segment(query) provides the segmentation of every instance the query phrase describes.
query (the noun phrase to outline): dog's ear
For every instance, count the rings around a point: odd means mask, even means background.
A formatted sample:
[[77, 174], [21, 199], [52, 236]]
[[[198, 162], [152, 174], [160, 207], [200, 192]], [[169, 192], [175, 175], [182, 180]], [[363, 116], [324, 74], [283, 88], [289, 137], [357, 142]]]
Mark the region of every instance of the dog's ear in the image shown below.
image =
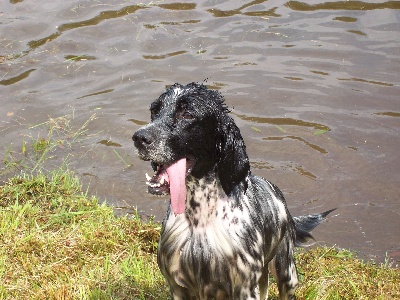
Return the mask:
[[224, 114], [219, 127], [219, 141], [217, 144], [217, 172], [222, 186], [226, 194], [228, 195], [233, 191], [234, 187], [244, 181], [250, 170], [250, 167], [245, 145], [239, 130], [232, 118], [225, 114]]

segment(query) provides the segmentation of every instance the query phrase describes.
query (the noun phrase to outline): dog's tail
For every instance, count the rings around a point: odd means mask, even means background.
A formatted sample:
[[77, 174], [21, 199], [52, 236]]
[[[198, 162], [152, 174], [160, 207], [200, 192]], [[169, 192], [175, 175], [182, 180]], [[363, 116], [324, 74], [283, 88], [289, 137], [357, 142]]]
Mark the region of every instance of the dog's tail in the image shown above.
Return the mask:
[[302, 216], [294, 217], [293, 218], [295, 224], [296, 236], [296, 246], [305, 246], [307, 241], [311, 239], [314, 239], [310, 232], [325, 219], [327, 215], [336, 209], [337, 208], [335, 208], [319, 214], [315, 214]]

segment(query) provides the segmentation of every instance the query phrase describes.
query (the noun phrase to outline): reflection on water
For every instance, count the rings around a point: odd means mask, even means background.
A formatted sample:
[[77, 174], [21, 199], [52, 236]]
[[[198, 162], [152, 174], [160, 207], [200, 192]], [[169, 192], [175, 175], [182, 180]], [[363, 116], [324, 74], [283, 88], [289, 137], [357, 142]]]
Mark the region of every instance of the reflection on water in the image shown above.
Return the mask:
[[122, 145], [118, 143], [114, 142], [113, 142], [110, 140], [102, 140], [97, 143], [100, 144], [111, 147], [122, 147]]
[[299, 175], [308, 177], [310, 179], [317, 179], [317, 176], [308, 171], [307, 171], [301, 166], [299, 166], [292, 162], [286, 163], [281, 163], [278, 165], [273, 165], [267, 162], [259, 161], [250, 161], [250, 164], [253, 169], [280, 169], [288, 171], [292, 171], [298, 173]]
[[170, 53], [159, 55], [143, 55], [143, 58], [146, 59], [164, 59], [170, 57], [179, 55], [187, 53], [187, 51], [175, 51], [177, 52]]
[[64, 57], [66, 60], [77, 61], [82, 61], [91, 60], [95, 60], [96, 58], [95, 56], [85, 55], [77, 55], [79, 56], [73, 55], [67, 55]]
[[183, 3], [168, 3], [170, 4], [164, 3], [158, 4], [158, 6], [165, 9], [181, 11], [188, 10], [192, 10], [196, 8], [196, 4], [194, 3], [185, 3], [181, 2]]
[[394, 86], [392, 85], [394, 84], [381, 82], [368, 80], [357, 78], [338, 78], [338, 80], [349, 81], [353, 81], [365, 83], [372, 84], [374, 84], [386, 86]]
[[30, 69], [14, 77], [13, 77], [6, 79], [0, 80], [0, 85], [5, 85], [5, 86], [9, 85], [14, 84], [28, 77], [30, 73], [36, 70], [37, 69]]
[[147, 124], [149, 122], [144, 122], [139, 120], [133, 119], [131, 119], [127, 120], [139, 126], [143, 126]]
[[[275, 13], [275, 12], [277, 8], [276, 7], [266, 11], [264, 11], [242, 12], [242, 10], [250, 6], [255, 2], [257, 1], [250, 2], [252, 3], [248, 5], [243, 5], [243, 6], [237, 9], [225, 11], [216, 9], [214, 8], [207, 10], [210, 13], [215, 17], [230, 17], [235, 15], [240, 14], [248, 16], [269, 17], [279, 17], [280, 15]], [[261, 1], [258, 2], [265, 2], [265, 0]]]
[[327, 154], [328, 152], [324, 149], [319, 146], [306, 141], [306, 140], [301, 137], [295, 136], [286, 136], [284, 137], [269, 137], [263, 138], [263, 140], [278, 141], [282, 140], [286, 138], [296, 140], [301, 142], [313, 149], [323, 154]]
[[394, 117], [400, 117], [400, 112], [378, 112], [380, 113], [375, 113], [376, 115], [380, 115]]
[[137, 207], [145, 215], [155, 215], [158, 220], [162, 219], [168, 199], [147, 195], [144, 173], [151, 171], [150, 164], [137, 159], [131, 140], [134, 131], [149, 121], [149, 105], [168, 86], [176, 82], [202, 82], [222, 93], [245, 139], [253, 171], [277, 184], [283, 191], [294, 215], [325, 210], [338, 207], [337, 214], [315, 231], [316, 238], [329, 244], [356, 250], [366, 257], [383, 261], [387, 252], [394, 261], [400, 248], [398, 236], [400, 208], [399, 134], [400, 54], [400, 1], [340, 1], [226, 1], [156, 1], [134, 5], [122, 0], [104, 1], [44, 1], [39, 5], [30, 1], [5, 1], [1, 6], [0, 39], [0, 85], [2, 101], [0, 108], [0, 132], [3, 145], [13, 145], [2, 150], [2, 155], [13, 154], [20, 148], [22, 138], [39, 138], [36, 125], [73, 112], [73, 121], [83, 125], [95, 111], [97, 118], [85, 127], [86, 138], [79, 142], [79, 147], [57, 147], [52, 154], [52, 162], [57, 165], [66, 155], [70, 160], [70, 167], [76, 170], [90, 191], [118, 207]]
[[313, 127], [314, 129], [321, 130], [330, 131], [329, 127], [321, 124], [299, 120], [291, 118], [275, 118], [259, 117], [240, 115], [235, 115], [238, 117], [242, 119], [243, 120], [250, 121], [256, 123], [263, 123], [275, 125], [287, 125], [294, 126]]
[[335, 20], [345, 22], [356, 22], [357, 20], [356, 18], [350, 17], [336, 17], [332, 19]]
[[90, 19], [76, 22], [66, 23], [59, 25], [56, 32], [46, 37], [28, 42], [30, 49], [23, 52], [26, 54], [35, 49], [58, 38], [63, 32], [83, 27], [89, 26], [93, 26], [99, 24], [99, 23], [109, 19], [120, 18], [133, 13], [145, 6], [137, 5], [130, 6], [124, 7], [118, 10], [106, 11], [102, 11], [96, 16]]
[[114, 89], [108, 89], [106, 90], [97, 92], [88, 94], [77, 98], [78, 99], [80, 99], [88, 97], [95, 96], [103, 94], [110, 93], [114, 91]]
[[304, 11], [327, 10], [359, 10], [363, 11], [367, 10], [386, 9], [384, 8], [393, 9], [400, 9], [400, 1], [389, 1], [381, 3], [370, 3], [362, 1], [346, 1], [328, 2], [311, 5], [307, 3], [296, 1], [289, 1], [284, 5], [294, 10]]

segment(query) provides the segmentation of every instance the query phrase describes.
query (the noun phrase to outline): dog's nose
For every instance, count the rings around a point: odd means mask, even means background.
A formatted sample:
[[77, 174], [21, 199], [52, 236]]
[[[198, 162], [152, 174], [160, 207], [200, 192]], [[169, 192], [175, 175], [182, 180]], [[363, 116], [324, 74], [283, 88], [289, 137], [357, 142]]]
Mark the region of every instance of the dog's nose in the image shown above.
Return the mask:
[[135, 132], [132, 138], [136, 147], [145, 146], [150, 145], [153, 141], [153, 139], [149, 132], [146, 130], [137, 130], [139, 131]]

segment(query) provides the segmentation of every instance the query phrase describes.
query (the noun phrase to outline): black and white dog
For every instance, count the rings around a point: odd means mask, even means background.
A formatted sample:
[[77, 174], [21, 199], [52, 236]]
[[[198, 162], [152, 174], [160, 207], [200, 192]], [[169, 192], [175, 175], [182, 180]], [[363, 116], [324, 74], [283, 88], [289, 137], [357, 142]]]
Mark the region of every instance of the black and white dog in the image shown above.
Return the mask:
[[267, 299], [269, 271], [276, 278], [281, 299], [295, 299], [295, 290], [298, 283], [296, 267], [293, 255], [295, 244], [303, 242], [312, 237], [309, 232], [325, 218], [329, 212], [292, 218], [288, 210], [282, 193], [274, 184], [252, 174], [244, 142], [238, 128], [230, 116], [221, 94], [201, 84], [191, 83], [185, 86], [176, 83], [151, 104], [151, 122], [137, 131], [132, 137], [141, 159], [151, 161], [155, 174], [151, 177], [147, 175], [148, 191], [153, 194], [171, 194], [171, 201], [163, 223], [158, 252], [158, 264], [170, 287], [172, 299]]

